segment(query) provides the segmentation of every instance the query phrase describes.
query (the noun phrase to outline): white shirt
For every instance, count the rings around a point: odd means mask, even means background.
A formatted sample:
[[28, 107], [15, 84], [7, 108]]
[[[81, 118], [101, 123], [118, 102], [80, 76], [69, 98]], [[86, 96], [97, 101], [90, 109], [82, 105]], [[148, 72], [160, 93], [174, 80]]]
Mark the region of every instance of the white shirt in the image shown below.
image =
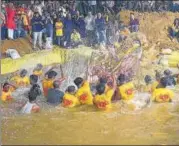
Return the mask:
[[34, 103], [30, 103], [29, 100], [23, 108], [22, 107], [21, 113], [30, 114], [33, 107], [33, 106], [37, 105]]
[[94, 30], [94, 16], [88, 16], [85, 18], [86, 28], [88, 30]]

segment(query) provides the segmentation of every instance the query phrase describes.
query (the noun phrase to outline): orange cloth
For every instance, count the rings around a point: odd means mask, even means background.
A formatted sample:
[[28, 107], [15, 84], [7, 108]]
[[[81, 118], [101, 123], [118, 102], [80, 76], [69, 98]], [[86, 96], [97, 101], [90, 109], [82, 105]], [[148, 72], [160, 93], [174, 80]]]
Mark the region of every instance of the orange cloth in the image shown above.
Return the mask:
[[48, 89], [53, 88], [53, 84], [54, 80], [50, 79], [45, 79], [42, 81], [43, 93], [44, 91], [44, 96], [47, 96], [48, 92]]

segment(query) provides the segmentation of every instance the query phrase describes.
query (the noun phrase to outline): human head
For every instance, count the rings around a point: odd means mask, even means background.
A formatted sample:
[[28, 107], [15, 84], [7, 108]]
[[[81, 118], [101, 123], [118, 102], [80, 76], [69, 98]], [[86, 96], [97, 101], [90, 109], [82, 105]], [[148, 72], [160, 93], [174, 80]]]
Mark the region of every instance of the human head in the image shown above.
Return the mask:
[[26, 76], [27, 75], [27, 71], [28, 70], [24, 69], [20, 72], [20, 77], [22, 77], [22, 78]]
[[144, 80], [146, 84], [150, 84], [152, 80], [151, 77], [152, 76], [146, 75], [144, 79]]
[[76, 8], [74, 4], [72, 7], [73, 10], [76, 10]]
[[75, 29], [72, 30], [74, 31], [72, 32], [77, 33], [77, 30]]
[[66, 91], [71, 94], [74, 94], [75, 92], [75, 86], [71, 85], [70, 87], [69, 85]]
[[104, 93], [105, 89], [105, 85], [103, 84], [98, 84], [96, 87], [97, 94], [101, 95], [102, 94]]
[[100, 14], [102, 13], [98, 13], [97, 16], [99, 19], [100, 19], [102, 15]]
[[160, 81], [160, 83], [161, 87], [165, 88], [168, 84], [169, 80], [168, 82], [168, 78], [162, 77]]
[[61, 22], [61, 18], [59, 16], [57, 20], [59, 21], [57, 22]]
[[135, 18], [134, 13], [130, 13], [130, 18], [133, 19]]
[[25, 4], [22, 4], [22, 8], [25, 8]]
[[57, 76], [57, 72], [56, 72], [52, 70], [53, 71], [50, 71], [47, 73], [48, 79], [53, 79]]
[[[42, 93], [39, 85], [37, 84], [36, 84], [32, 85], [32, 86], [29, 93], [29, 97], [32, 96], [36, 96], [36, 97], [40, 95], [42, 94], [40, 93]], [[35, 92], [34, 93], [34, 91], [35, 91]], [[31, 93], [32, 93], [32, 94], [31, 95]]]
[[43, 66], [43, 65], [39, 63], [39, 65], [38, 63], [35, 69], [39, 71], [42, 70]]
[[35, 17], [39, 17], [40, 16], [39, 12], [35, 12], [34, 15]]
[[67, 15], [68, 19], [71, 19], [71, 14], [69, 14]]
[[33, 85], [37, 83], [38, 81], [38, 76], [36, 75], [30, 75], [30, 84]]
[[104, 84], [104, 86], [107, 82], [107, 79], [103, 77], [99, 78], [99, 83]]
[[126, 76], [124, 74], [120, 74], [118, 77], [117, 81], [119, 85], [124, 83], [126, 80]]
[[78, 88], [82, 86], [81, 85], [83, 84], [83, 79], [81, 77], [77, 77], [74, 81], [75, 84]]
[[77, 16], [80, 16], [80, 12], [78, 10], [76, 13]]
[[60, 82], [56, 80], [56, 81], [53, 82], [53, 87], [56, 89], [60, 87]]
[[41, 3], [39, 1], [35, 1], [36, 6], [37, 5]]
[[18, 11], [17, 18], [18, 19], [22, 18], [21, 17], [21, 13], [20, 15]]
[[12, 8], [13, 8], [13, 3], [9, 3], [9, 7]]
[[6, 82], [3, 84], [3, 90], [4, 92], [8, 92], [10, 88], [9, 84]]
[[36, 100], [37, 96], [41, 95], [41, 93], [40, 86], [38, 84], [34, 84], [31, 89], [28, 95], [29, 99], [29, 102], [32, 102]]
[[169, 76], [173, 73], [168, 69], [167, 68], [164, 72], [165, 77], [166, 76]]

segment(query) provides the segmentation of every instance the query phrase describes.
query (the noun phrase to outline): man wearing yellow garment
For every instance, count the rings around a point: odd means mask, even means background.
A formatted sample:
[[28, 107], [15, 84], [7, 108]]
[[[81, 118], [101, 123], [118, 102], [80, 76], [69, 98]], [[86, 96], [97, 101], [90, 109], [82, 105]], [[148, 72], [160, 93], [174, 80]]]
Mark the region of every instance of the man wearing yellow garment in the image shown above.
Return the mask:
[[78, 89], [75, 95], [79, 100], [80, 104], [84, 104], [91, 105], [93, 104], [93, 97], [90, 89], [90, 85], [88, 81], [86, 81], [80, 77], [77, 77], [74, 81], [75, 85], [79, 88]]
[[52, 71], [47, 72], [47, 78], [43, 79], [42, 84], [44, 95], [46, 97], [48, 93], [48, 90], [51, 88], [53, 88], [53, 83], [55, 79], [56, 75], [57, 77], [57, 72], [56, 72], [52, 70]]
[[80, 46], [81, 42], [82, 42], [80, 33], [76, 31], [78, 30], [74, 29], [72, 34], [71, 35], [71, 45], [73, 48], [78, 47], [79, 44]]
[[17, 86], [18, 87], [25, 87], [29, 85], [30, 85], [30, 80], [28, 76], [27, 75], [27, 70], [25, 69], [23, 69], [20, 73], [19, 75], [15, 76], [10, 80], [15, 81], [15, 83]]
[[55, 22], [56, 36], [58, 46], [61, 46], [63, 34], [63, 23], [61, 19], [59, 17], [56, 23]]
[[105, 94], [110, 88], [107, 84], [107, 79], [105, 77], [101, 77], [100, 79], [99, 77], [99, 84], [104, 84], [105, 86]]
[[124, 74], [120, 74], [118, 77], [118, 83], [117, 92], [119, 97], [120, 95], [121, 99], [126, 100], [130, 100], [134, 98], [134, 84], [132, 82], [128, 82], [127, 78]]
[[42, 68], [43, 70], [43, 65], [41, 64], [36, 64], [38, 65], [34, 68], [33, 73], [33, 74], [38, 76], [38, 77], [42, 76], [43, 73]]
[[155, 89], [152, 95], [152, 101], [161, 102], [159, 103], [164, 102], [171, 102], [173, 98], [174, 94], [172, 90], [166, 88], [168, 83], [168, 82], [167, 78], [163, 77], [160, 81], [160, 83], [158, 87], [156, 88], [158, 89]]
[[106, 87], [105, 86], [105, 85], [100, 83], [100, 85], [99, 83], [96, 87], [97, 93], [95, 97], [94, 98], [94, 102], [95, 106], [99, 109], [106, 110], [111, 108], [112, 107], [111, 104], [111, 100], [115, 90], [112, 88], [105, 92]]
[[15, 86], [6, 82], [6, 84], [5, 82], [2, 89], [1, 100], [4, 102], [9, 101], [13, 99], [12, 95], [11, 97], [12, 92], [17, 88]]
[[63, 98], [63, 106], [69, 108], [74, 107], [80, 104], [78, 99], [75, 95], [75, 86], [68, 86], [68, 87]]

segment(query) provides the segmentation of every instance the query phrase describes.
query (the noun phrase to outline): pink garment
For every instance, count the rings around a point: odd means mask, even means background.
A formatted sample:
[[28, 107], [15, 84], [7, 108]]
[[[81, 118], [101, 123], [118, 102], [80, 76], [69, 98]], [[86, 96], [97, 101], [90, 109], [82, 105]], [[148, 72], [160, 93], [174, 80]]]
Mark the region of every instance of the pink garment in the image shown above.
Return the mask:
[[6, 23], [6, 27], [9, 29], [15, 29], [16, 25], [15, 24], [15, 18], [14, 20], [15, 16], [15, 12], [16, 13], [14, 9], [7, 7], [6, 6], [7, 19]]

